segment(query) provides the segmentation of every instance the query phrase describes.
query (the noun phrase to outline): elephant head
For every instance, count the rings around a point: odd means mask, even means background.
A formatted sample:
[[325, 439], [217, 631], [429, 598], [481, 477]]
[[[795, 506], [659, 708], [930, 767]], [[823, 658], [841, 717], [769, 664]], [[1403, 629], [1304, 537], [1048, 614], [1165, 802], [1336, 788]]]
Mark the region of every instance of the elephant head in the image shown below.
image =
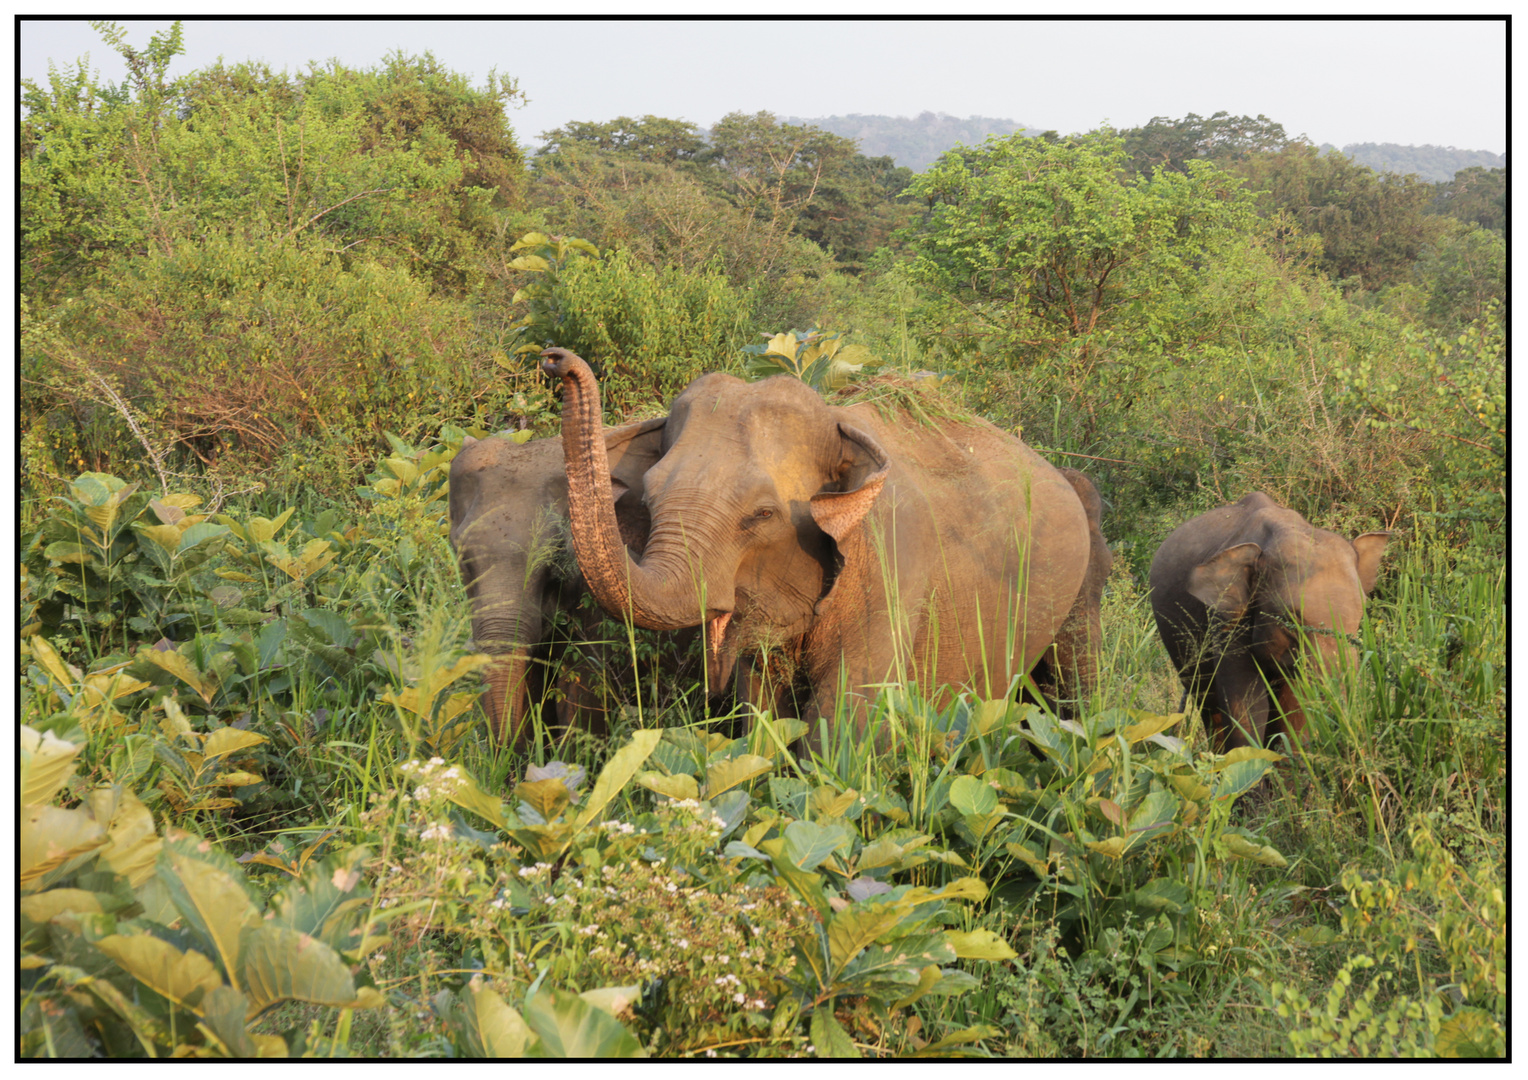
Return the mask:
[[[577, 613], [586, 590], [566, 542], [567, 483], [560, 439], [544, 439], [518, 444], [504, 437], [469, 441], [452, 461], [449, 488], [450, 537], [471, 602], [475, 647], [496, 657], [486, 672], [487, 687], [481, 700], [496, 741], [518, 745], [529, 708], [527, 678], [535, 661], [547, 659], [553, 618], [560, 610]], [[621, 542], [641, 551], [649, 522], [642, 501], [642, 476], [661, 452], [662, 419], [612, 428], [602, 439], [609, 466], [602, 496], [615, 518]], [[578, 702], [576, 677], [564, 689], [564, 702]]]
[[639, 562], [617, 540], [618, 525], [608, 501], [597, 498], [599, 477], [607, 473], [597, 425], [597, 397], [586, 365], [562, 349], [548, 349], [546, 368], [564, 379], [564, 454], [569, 470], [569, 509], [574, 549], [590, 589], [611, 612], [628, 613], [637, 625], [660, 630], [705, 624], [709, 651], [721, 648], [734, 613], [747, 612], [750, 621], [783, 637], [798, 635], [808, 626], [834, 574], [834, 542], [858, 524], [879, 492], [886, 475], [886, 455], [873, 435], [833, 419], [821, 397], [797, 379], [779, 378], [765, 388], [722, 373], [697, 378], [672, 404], [663, 435], [664, 456], [644, 476], [645, 500], [652, 518], [647, 545]]
[[1294, 736], [1303, 725], [1303, 712], [1290, 689], [1290, 678], [1297, 665], [1328, 669], [1355, 665], [1358, 652], [1351, 642], [1361, 619], [1365, 597], [1373, 590], [1389, 533], [1370, 531], [1351, 541], [1318, 527], [1257, 491], [1234, 504], [1204, 514], [1173, 531], [1156, 554], [1151, 569], [1152, 604], [1160, 632], [1191, 696], [1202, 702], [1213, 699], [1212, 725], [1221, 746], [1265, 740], [1272, 719]]

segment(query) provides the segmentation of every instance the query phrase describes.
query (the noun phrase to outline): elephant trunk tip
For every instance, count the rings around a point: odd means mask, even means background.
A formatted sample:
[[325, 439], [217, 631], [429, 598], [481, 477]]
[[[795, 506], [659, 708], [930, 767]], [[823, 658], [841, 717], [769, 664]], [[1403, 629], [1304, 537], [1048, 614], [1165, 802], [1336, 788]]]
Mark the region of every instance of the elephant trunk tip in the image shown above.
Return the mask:
[[549, 347], [540, 354], [542, 359], [541, 368], [545, 374], [556, 377], [565, 377], [578, 374], [578, 367], [587, 370], [587, 363], [580, 357], [568, 350], [560, 347]]

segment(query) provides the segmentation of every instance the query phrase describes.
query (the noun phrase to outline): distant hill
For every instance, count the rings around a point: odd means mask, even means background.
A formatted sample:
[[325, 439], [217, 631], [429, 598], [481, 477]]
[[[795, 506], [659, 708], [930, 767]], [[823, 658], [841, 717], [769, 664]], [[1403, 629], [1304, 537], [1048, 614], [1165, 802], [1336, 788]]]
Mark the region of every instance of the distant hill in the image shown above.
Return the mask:
[[958, 144], [977, 145], [989, 135], [1006, 135], [1018, 132], [1034, 135], [1040, 134], [1042, 129], [1027, 127], [1013, 120], [975, 116], [960, 118], [941, 113], [926, 111], [914, 118], [858, 114], [814, 118], [782, 117], [782, 122], [797, 125], [811, 125], [834, 134], [858, 140], [861, 153], [868, 157], [891, 156], [897, 164], [920, 172], [947, 150]]
[[[1379, 171], [1403, 174], [1415, 173], [1425, 180], [1439, 182], [1453, 180], [1457, 172], [1470, 167], [1501, 168], [1507, 165], [1506, 156], [1487, 151], [1459, 149], [1451, 146], [1358, 143], [1342, 146], [1342, 152], [1358, 163]], [[1327, 151], [1336, 148], [1324, 143], [1320, 149]]]

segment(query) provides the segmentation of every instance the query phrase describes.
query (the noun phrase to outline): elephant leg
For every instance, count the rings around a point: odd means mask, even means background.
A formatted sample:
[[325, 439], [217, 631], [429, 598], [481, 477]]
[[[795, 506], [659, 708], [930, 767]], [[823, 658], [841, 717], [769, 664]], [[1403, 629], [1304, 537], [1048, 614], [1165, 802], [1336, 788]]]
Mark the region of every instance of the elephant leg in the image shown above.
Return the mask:
[[1276, 685], [1277, 714], [1273, 721], [1273, 727], [1285, 733], [1289, 741], [1291, 751], [1298, 750], [1306, 723], [1303, 707], [1293, 689], [1286, 681], [1280, 680]]

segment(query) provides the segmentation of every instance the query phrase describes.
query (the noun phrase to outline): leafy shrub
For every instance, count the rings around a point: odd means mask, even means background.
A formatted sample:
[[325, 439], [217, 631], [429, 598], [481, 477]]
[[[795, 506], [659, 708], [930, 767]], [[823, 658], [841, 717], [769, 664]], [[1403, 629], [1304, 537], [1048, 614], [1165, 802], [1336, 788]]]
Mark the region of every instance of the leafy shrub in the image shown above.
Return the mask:
[[[1484, 863], [1468, 869], [1460, 867], [1436, 834], [1437, 819], [1417, 818], [1408, 830], [1415, 860], [1397, 865], [1392, 873], [1376, 878], [1349, 869], [1341, 879], [1349, 901], [1342, 914], [1343, 933], [1356, 951], [1342, 965], [1322, 1007], [1293, 986], [1273, 985], [1279, 1015], [1297, 1022], [1288, 1035], [1294, 1053], [1324, 1056], [1499, 1057], [1506, 1055], [1506, 902], [1498, 867]], [[1373, 971], [1357, 999], [1347, 999], [1358, 971]]]
[[544, 276], [518, 294], [530, 304], [519, 352], [538, 352], [548, 344], [568, 348], [589, 361], [601, 379], [602, 405], [612, 416], [626, 418], [663, 406], [697, 375], [723, 367], [737, 352], [752, 308], [748, 298], [713, 268], [690, 271], [677, 268], [651, 269], [626, 251], [615, 251], [602, 258], [587, 257], [588, 242], [548, 238], [532, 232], [519, 242], [535, 246], [532, 254], [519, 259], [520, 269]]

